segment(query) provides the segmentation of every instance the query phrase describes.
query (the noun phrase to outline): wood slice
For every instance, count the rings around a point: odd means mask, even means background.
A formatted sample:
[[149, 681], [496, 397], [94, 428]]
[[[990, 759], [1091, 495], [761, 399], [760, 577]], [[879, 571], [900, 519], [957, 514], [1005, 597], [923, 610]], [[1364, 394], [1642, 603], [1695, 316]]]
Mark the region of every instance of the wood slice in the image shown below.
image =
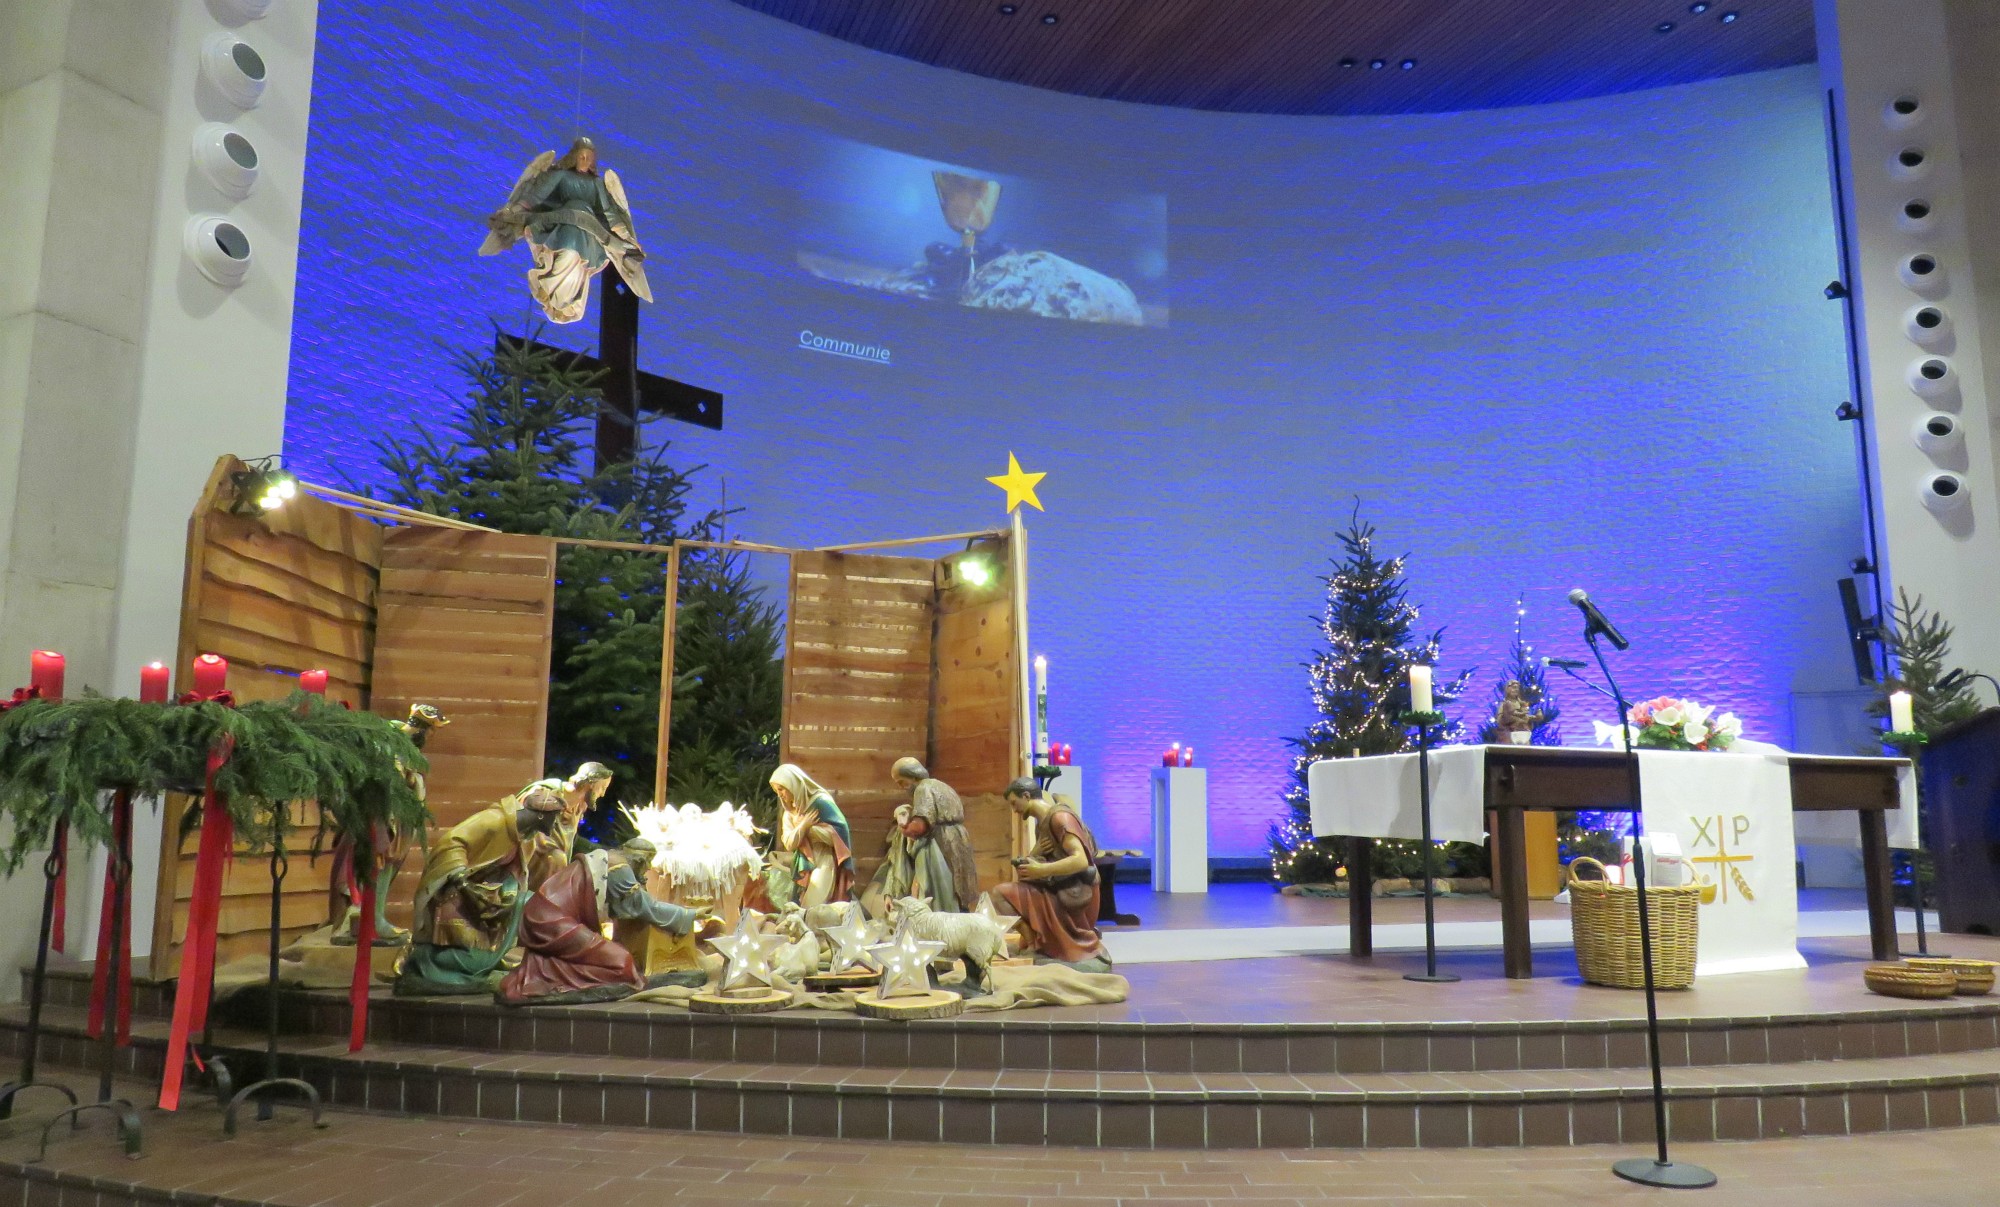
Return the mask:
[[688, 1010], [695, 1012], [723, 1014], [744, 1014], [768, 1012], [784, 1009], [791, 1005], [791, 994], [775, 990], [768, 990], [758, 994], [741, 996], [712, 994], [704, 992], [692, 994], [687, 1001]]
[[831, 992], [849, 989], [862, 989], [879, 983], [882, 974], [863, 971], [852, 971], [840, 973], [818, 973], [806, 977], [804, 983], [807, 990], [815, 992]]
[[955, 994], [934, 990], [921, 995], [900, 996], [884, 999], [872, 991], [859, 994], [854, 1001], [857, 1013], [867, 1017], [904, 1020], [952, 1018], [963, 1011], [963, 1000]]

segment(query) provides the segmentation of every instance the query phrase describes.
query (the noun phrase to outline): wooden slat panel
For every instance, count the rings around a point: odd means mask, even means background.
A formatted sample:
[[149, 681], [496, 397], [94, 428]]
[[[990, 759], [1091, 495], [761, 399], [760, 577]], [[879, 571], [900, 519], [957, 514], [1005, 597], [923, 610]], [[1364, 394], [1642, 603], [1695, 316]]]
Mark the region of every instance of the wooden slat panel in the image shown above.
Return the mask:
[[373, 578], [368, 578], [368, 592], [360, 596], [347, 595], [342, 589], [325, 587], [282, 568], [253, 560], [232, 549], [215, 544], [206, 551], [205, 572], [211, 582], [227, 584], [241, 590], [254, 592], [333, 618], [365, 625], [373, 622], [374, 610], [369, 600], [373, 593]]
[[489, 606], [505, 602], [528, 606], [515, 610], [526, 612], [540, 605], [547, 591], [539, 575], [490, 572], [473, 572], [425, 569], [397, 569], [382, 571], [380, 590], [385, 595], [411, 596], [423, 601], [452, 600], [477, 601], [478, 607], [467, 610], [501, 610]]
[[886, 654], [859, 652], [842, 648], [836, 643], [788, 642], [788, 657], [796, 665], [817, 670], [831, 670], [856, 669], [889, 673], [907, 677], [910, 681], [923, 684], [922, 690], [927, 693], [930, 664], [928, 656], [919, 656], [913, 652], [898, 654]]
[[458, 606], [449, 601], [400, 597], [383, 599], [376, 616], [378, 643], [386, 636], [391, 643], [429, 640], [436, 636], [498, 636], [510, 639], [525, 636], [540, 638], [548, 622], [538, 607], [510, 604]]
[[225, 581], [215, 581], [204, 593], [204, 617], [205, 621], [307, 649], [327, 652], [358, 668], [370, 662], [370, 621], [352, 621], [328, 616], [313, 608], [234, 586]]
[[382, 565], [402, 568], [421, 567], [434, 554], [471, 553], [491, 557], [524, 557], [545, 559], [549, 557], [549, 538], [532, 535], [465, 531], [436, 527], [395, 528], [385, 537], [382, 553]]
[[233, 663], [241, 661], [252, 667], [273, 668], [295, 672], [315, 668], [323, 668], [346, 681], [365, 680], [368, 676], [368, 665], [341, 656], [335, 653], [285, 641], [225, 625], [204, 617], [196, 625], [196, 639], [201, 651], [219, 654]]
[[1018, 660], [1009, 551], [1003, 541], [994, 548], [996, 563], [1007, 568], [1000, 581], [974, 593], [958, 587], [940, 591], [935, 636], [935, 672], [931, 771], [961, 792], [983, 887], [1011, 878], [1013, 818], [999, 793], [1018, 773], [1017, 729], [1022, 669]]
[[885, 726], [901, 729], [927, 729], [930, 710], [929, 703], [922, 695], [900, 698], [863, 697], [799, 693], [793, 696], [788, 722], [795, 732], [803, 728], [862, 726], [866, 727]]
[[291, 537], [324, 551], [370, 567], [379, 567], [382, 561], [383, 525], [341, 506], [314, 497], [299, 497], [278, 510], [260, 515], [256, 521], [273, 534]]
[[[372, 565], [293, 539], [276, 535], [261, 527], [255, 519], [215, 512], [206, 520], [207, 534], [205, 542], [249, 562], [260, 564], [344, 596], [373, 605], [376, 588], [376, 571]], [[331, 506], [314, 500], [294, 500], [302, 505]]]

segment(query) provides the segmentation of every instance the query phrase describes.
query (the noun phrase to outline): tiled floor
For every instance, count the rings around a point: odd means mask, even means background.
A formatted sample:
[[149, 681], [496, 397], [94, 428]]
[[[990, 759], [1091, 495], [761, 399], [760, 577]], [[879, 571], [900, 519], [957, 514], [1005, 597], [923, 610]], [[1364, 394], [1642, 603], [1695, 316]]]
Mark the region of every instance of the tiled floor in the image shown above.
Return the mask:
[[[613, 1207], [657, 1203], [738, 1207], [753, 1201], [891, 1207], [1173, 1204], [1336, 1202], [1470, 1204], [1517, 1207], [1658, 1201], [1663, 1192], [1624, 1183], [1608, 1172], [1612, 1160], [1646, 1153], [1613, 1147], [1379, 1153], [1271, 1151], [1218, 1154], [953, 1146], [760, 1138], [332, 1113], [330, 1128], [315, 1132], [293, 1111], [268, 1124], [246, 1121], [238, 1141], [223, 1142], [215, 1109], [206, 1105], [173, 1116], [147, 1111], [147, 1156], [127, 1162], [102, 1128], [57, 1141], [46, 1169], [85, 1189], [80, 1201], [132, 1184], [196, 1195], [306, 1207]], [[1992, 1182], [2000, 1128], [1984, 1127], [1929, 1134], [1680, 1145], [1673, 1156], [1711, 1168], [1722, 1184], [1687, 1201], [1713, 1207], [1987, 1205], [1997, 1201]], [[0, 1126], [0, 1165], [15, 1168], [31, 1154], [35, 1111]], [[48, 1188], [36, 1189], [26, 1203], [56, 1203]]]

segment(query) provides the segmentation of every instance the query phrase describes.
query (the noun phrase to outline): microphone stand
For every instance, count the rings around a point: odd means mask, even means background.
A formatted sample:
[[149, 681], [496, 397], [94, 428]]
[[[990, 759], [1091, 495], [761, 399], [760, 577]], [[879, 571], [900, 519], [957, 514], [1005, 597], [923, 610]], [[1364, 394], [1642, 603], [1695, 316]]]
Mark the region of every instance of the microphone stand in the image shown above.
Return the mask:
[[1633, 878], [1637, 893], [1644, 993], [1657, 1144], [1657, 1158], [1631, 1158], [1615, 1162], [1612, 1172], [1626, 1181], [1658, 1187], [1698, 1189], [1715, 1185], [1718, 1177], [1710, 1171], [1694, 1164], [1676, 1164], [1669, 1160], [1667, 1114], [1664, 1092], [1649, 905], [1645, 873], [1646, 853], [1642, 843], [1643, 823], [1640, 768], [1632, 743], [1629, 709], [1598, 643], [1599, 627], [1594, 623], [1586, 625], [1585, 638], [1610, 689], [1608, 693], [1616, 704], [1628, 771], [1634, 836]]

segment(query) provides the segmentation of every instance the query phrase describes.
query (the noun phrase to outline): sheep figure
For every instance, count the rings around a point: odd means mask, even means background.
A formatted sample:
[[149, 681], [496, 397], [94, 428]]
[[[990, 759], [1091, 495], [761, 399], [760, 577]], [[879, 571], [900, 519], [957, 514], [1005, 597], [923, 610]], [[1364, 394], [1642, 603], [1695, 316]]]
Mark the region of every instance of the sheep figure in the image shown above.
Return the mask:
[[960, 959], [965, 970], [967, 983], [982, 993], [990, 993], [992, 988], [988, 968], [991, 962], [1007, 954], [1005, 931], [994, 921], [978, 914], [934, 912], [929, 898], [905, 897], [892, 902], [889, 907], [890, 918], [898, 928], [906, 927], [917, 939], [944, 943], [939, 959]]
[[822, 952], [819, 937], [807, 924], [803, 915], [789, 910], [778, 920], [777, 931], [792, 940], [772, 954], [772, 969], [787, 982], [797, 983], [820, 970]]

